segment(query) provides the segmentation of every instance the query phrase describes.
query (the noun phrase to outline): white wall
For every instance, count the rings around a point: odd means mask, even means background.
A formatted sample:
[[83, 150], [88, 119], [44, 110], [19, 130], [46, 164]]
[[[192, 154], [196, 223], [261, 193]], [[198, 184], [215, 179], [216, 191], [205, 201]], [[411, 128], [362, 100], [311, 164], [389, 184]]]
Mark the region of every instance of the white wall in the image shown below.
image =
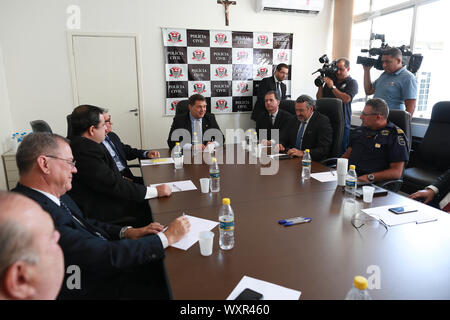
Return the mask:
[[[9, 150], [10, 148], [10, 138], [13, 132], [12, 121], [10, 110], [10, 107], [4, 69], [2, 50], [2, 46], [0, 41], [0, 155]], [[6, 179], [4, 171], [3, 161], [0, 161], [0, 190], [7, 190]]]
[[[164, 117], [165, 88], [164, 69], [164, 62], [161, 27], [170, 27], [248, 31], [294, 32], [292, 98], [304, 93], [314, 96], [316, 91], [311, 73], [319, 67], [318, 57], [326, 52], [330, 54], [332, 20], [332, 0], [325, 0], [324, 10], [317, 16], [280, 13], [255, 13], [255, 0], [239, 0], [236, 6], [230, 7], [230, 27], [224, 27], [224, 8], [212, 0], [194, 0], [190, 1], [170, 0], [159, 1], [137, 0], [0, 0], [0, 40], [3, 44], [4, 65], [9, 96], [13, 126], [17, 130], [29, 130], [29, 120], [45, 119], [56, 133], [66, 135], [65, 116], [73, 110], [73, 102], [67, 44], [66, 21], [69, 16], [66, 12], [68, 5], [79, 5], [81, 12], [81, 32], [110, 32], [139, 34], [141, 38], [141, 54], [143, 99], [144, 147], [166, 147], [166, 141], [172, 117]], [[222, 129], [238, 127], [247, 128], [253, 125], [249, 114], [218, 115], [218, 122]]]

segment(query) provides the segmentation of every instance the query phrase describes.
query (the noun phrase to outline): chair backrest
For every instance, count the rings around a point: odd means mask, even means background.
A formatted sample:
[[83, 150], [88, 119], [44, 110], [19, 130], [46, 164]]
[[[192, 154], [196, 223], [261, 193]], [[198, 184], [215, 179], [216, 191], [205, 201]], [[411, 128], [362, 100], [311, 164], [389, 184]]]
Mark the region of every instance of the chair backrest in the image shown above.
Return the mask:
[[70, 114], [66, 116], [67, 124], [67, 139], [69, 139], [69, 141], [72, 137], [72, 129], [71, 118], [71, 114]]
[[295, 110], [295, 104], [296, 104], [295, 100], [281, 100], [280, 103], [279, 108], [288, 112], [294, 115], [296, 115]]
[[411, 132], [411, 115], [409, 112], [401, 110], [389, 110], [389, 112], [388, 121], [392, 122], [394, 124], [404, 131], [408, 141], [407, 148], [408, 146], [408, 153], [410, 150], [412, 142], [411, 139], [412, 139]]
[[35, 121], [30, 121], [30, 123], [33, 133], [40, 132], [47, 132], [52, 133], [52, 131], [48, 123], [43, 120], [33, 120]]
[[450, 101], [443, 101], [435, 104], [433, 107], [432, 113], [428, 128], [421, 144], [417, 151], [421, 162], [441, 171], [447, 170], [450, 165]]
[[186, 99], [179, 101], [176, 106], [176, 111], [175, 116], [178, 115], [185, 113], [189, 111], [188, 104], [188, 100]]
[[316, 110], [320, 113], [327, 116], [329, 118], [333, 131], [333, 139], [331, 148], [329, 157], [339, 157], [341, 152], [340, 151], [342, 143], [344, 131], [345, 124], [343, 107], [342, 100], [334, 98], [323, 98], [316, 101]]

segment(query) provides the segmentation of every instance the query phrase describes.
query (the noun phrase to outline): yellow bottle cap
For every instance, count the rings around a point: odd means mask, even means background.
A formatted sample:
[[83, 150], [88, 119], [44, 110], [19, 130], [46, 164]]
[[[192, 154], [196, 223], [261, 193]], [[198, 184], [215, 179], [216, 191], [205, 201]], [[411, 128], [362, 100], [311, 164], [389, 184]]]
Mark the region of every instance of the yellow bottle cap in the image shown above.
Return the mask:
[[230, 205], [231, 201], [230, 203], [230, 198], [223, 198], [222, 200], [222, 204], [225, 205]]
[[368, 284], [368, 282], [366, 278], [362, 276], [357, 276], [355, 277], [354, 278], [354, 285], [357, 289], [361, 290], [365, 290], [367, 288]]
[[212, 159], [213, 164], [214, 163], [218, 161], [217, 160], [214, 156]]
[[176, 145], [179, 145], [181, 143], [177, 142], [176, 141]]
[[355, 170], [356, 168], [356, 166], [355, 165], [351, 165], [348, 167], [352, 170]]
[[306, 150], [304, 151], [309, 153], [310, 151], [310, 149], [304, 149]]

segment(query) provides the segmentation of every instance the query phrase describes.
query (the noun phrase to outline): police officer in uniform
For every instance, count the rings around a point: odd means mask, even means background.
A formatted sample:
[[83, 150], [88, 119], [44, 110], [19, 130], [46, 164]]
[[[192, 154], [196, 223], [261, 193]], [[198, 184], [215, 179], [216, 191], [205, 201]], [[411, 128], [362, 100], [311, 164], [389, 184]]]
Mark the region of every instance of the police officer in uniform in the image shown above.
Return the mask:
[[387, 121], [389, 109], [386, 103], [383, 99], [376, 98], [367, 101], [364, 109], [360, 117], [362, 121], [362, 126], [356, 128], [350, 139], [349, 147], [343, 157], [349, 159], [349, 164], [355, 165], [359, 181], [368, 182], [375, 182], [396, 179], [400, 179], [402, 175], [405, 163], [409, 159], [408, 148], [408, 142], [403, 130], [399, 128], [392, 123]]

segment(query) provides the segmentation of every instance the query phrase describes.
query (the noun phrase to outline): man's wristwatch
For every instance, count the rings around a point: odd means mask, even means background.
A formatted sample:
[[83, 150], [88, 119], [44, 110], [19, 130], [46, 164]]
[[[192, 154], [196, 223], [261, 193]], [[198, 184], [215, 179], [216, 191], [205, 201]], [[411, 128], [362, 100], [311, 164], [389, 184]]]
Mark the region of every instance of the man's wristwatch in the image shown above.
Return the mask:
[[368, 174], [368, 180], [371, 182], [373, 182], [375, 179], [374, 175], [371, 173], [372, 174]]
[[333, 85], [331, 89], [331, 90], [336, 89], [337, 89], [335, 85]]
[[119, 237], [120, 239], [124, 239], [125, 237], [125, 233], [127, 230], [133, 228], [130, 226], [126, 226], [124, 227], [120, 230]]

